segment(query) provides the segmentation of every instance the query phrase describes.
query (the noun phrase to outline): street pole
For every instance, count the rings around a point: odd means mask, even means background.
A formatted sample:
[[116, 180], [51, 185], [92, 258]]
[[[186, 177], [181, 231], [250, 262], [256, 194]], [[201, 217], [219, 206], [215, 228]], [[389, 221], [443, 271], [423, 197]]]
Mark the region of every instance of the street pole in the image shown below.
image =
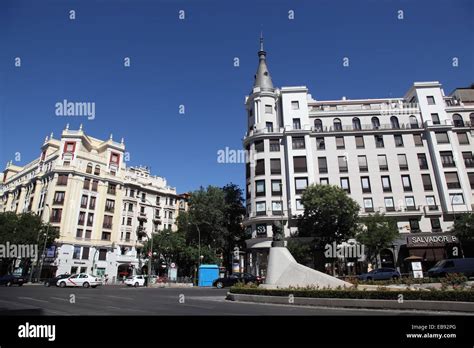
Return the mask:
[[198, 285], [199, 269], [200, 269], [201, 261], [201, 236], [199, 226], [196, 224], [195, 223], [198, 233], [198, 265], [196, 281], [196, 285]]
[[[41, 253], [40, 267], [38, 277], [39, 282], [41, 279], [41, 275], [43, 264], [44, 257], [46, 246], [49, 230], [49, 225], [50, 227], [49, 221], [48, 221], [45, 237], [42, 254]], [[51, 218], [51, 210], [49, 205], [47, 204], [44, 206], [48, 208], [48, 220]]]
[[147, 287], [151, 286], [150, 285], [151, 275], [152, 266], [153, 248], [153, 232], [151, 232], [151, 239], [149, 238], [147, 234], [147, 237], [150, 244], [150, 250], [148, 254], [148, 276]]

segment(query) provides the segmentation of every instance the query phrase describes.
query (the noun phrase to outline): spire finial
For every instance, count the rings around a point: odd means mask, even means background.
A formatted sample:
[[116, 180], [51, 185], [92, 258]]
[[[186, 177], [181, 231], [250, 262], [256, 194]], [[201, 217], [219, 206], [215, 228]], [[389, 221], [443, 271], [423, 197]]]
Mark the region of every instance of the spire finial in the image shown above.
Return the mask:
[[113, 135], [111, 132], [109, 139], [112, 140], [113, 140]]
[[67, 122], [66, 127], [66, 128], [64, 129], [69, 130], [69, 122], [68, 124]]
[[263, 34], [263, 30], [261, 30], [260, 37], [260, 51], [264, 51], [264, 41]]
[[82, 131], [83, 127], [83, 125], [81, 122], [79, 129], [79, 131]]
[[50, 140], [54, 139], [53, 138], [53, 134], [54, 135], [52, 131], [50, 134]]
[[122, 146], [124, 143], [124, 138], [122, 136], [121, 141]]

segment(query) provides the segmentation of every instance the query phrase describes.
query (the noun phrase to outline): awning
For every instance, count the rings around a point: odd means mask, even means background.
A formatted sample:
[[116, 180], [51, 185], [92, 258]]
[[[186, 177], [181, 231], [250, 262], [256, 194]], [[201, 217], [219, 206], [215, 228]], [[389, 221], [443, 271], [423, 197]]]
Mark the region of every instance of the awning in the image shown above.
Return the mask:
[[436, 261], [441, 260], [446, 258], [445, 248], [410, 248], [409, 251], [410, 256], [420, 257], [423, 261]]

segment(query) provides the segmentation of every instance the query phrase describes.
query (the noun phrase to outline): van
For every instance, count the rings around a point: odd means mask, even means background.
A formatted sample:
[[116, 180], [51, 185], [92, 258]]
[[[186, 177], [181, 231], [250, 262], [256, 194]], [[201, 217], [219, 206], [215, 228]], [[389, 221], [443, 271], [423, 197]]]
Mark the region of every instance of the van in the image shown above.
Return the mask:
[[459, 273], [463, 274], [467, 277], [474, 277], [474, 258], [460, 258], [456, 259], [447, 259], [439, 261], [435, 266], [428, 270], [428, 277], [443, 277], [447, 275], [445, 274], [452, 273]]

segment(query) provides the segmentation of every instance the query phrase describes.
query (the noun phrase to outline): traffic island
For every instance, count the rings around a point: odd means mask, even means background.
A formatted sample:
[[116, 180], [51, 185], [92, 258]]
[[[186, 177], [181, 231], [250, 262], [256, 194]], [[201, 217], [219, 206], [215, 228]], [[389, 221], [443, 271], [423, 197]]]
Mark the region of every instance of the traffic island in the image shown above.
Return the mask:
[[226, 299], [233, 301], [259, 303], [329, 307], [375, 309], [417, 310], [432, 311], [445, 311], [474, 313], [474, 290], [412, 290], [388, 291], [387, 289], [369, 290], [345, 289], [324, 289], [306, 288], [266, 289], [258, 288], [232, 287], [228, 293]]

